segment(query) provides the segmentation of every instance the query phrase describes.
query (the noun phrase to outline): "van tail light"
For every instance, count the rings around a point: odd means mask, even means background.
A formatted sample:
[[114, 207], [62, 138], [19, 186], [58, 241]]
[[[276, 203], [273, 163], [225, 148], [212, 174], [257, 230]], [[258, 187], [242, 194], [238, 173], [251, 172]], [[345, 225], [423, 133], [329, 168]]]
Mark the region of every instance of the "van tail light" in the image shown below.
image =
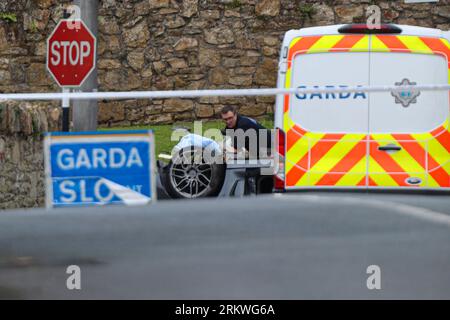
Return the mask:
[[342, 34], [398, 34], [402, 32], [402, 29], [397, 26], [390, 24], [381, 24], [378, 26], [373, 26], [365, 24], [349, 24], [339, 27], [338, 32]]
[[277, 157], [276, 162], [276, 168], [274, 178], [274, 187], [275, 191], [285, 191], [285, 161], [286, 143], [285, 134], [283, 130], [276, 128], [276, 141], [277, 151], [275, 156]]

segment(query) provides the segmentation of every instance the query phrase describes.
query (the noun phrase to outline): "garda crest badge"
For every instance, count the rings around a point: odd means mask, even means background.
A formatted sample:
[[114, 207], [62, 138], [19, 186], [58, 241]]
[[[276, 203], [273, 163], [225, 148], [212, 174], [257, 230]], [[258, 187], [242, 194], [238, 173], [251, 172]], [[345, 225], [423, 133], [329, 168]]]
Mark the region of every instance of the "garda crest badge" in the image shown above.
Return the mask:
[[[420, 92], [421, 91], [412, 89], [412, 90], [399, 91], [391, 92], [391, 96], [395, 97], [395, 103], [400, 104], [405, 108], [409, 106], [409, 105], [417, 102], [417, 98], [420, 94]], [[415, 85], [418, 83], [414, 82], [410, 82], [408, 78], [407, 80], [406, 78], [400, 82], [396, 82], [395, 85], [398, 86], [408, 86]]]

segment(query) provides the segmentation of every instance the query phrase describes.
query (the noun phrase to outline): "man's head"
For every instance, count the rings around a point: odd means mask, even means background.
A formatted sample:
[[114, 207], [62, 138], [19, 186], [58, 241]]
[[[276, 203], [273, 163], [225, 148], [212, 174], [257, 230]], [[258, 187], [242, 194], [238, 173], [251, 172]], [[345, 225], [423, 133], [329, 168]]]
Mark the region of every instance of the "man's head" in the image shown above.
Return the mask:
[[236, 127], [237, 119], [237, 115], [236, 108], [233, 106], [226, 106], [222, 108], [221, 113], [222, 120], [224, 120], [227, 128], [234, 128]]

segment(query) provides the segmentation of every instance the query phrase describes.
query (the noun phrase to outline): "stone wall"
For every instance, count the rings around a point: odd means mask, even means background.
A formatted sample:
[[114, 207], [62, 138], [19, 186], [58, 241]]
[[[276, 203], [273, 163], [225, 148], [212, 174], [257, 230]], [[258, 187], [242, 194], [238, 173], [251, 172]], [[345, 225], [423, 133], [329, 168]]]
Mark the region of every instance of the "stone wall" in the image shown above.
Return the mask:
[[[324, 25], [365, 21], [365, 8], [372, 3], [382, 7], [383, 22], [388, 22], [450, 29], [450, 0], [441, 0], [436, 4], [405, 4], [403, 0], [394, 1], [344, 0], [337, 1], [277, 0], [100, 0], [98, 60], [100, 90], [154, 90], [269, 87], [275, 86], [279, 49], [283, 35], [287, 30], [307, 26]], [[63, 13], [63, 7], [71, 1], [43, 0], [9, 0], [0, 2], [0, 12], [15, 14], [16, 22], [6, 17], [0, 18], [0, 92], [57, 91], [57, 87], [45, 70], [46, 39]], [[212, 118], [224, 104], [237, 105], [244, 115], [259, 116], [272, 112], [274, 97], [230, 98], [216, 97], [203, 99], [183, 100], [178, 99], [129, 101], [101, 103], [99, 110], [99, 122], [104, 126], [165, 123], [181, 120]]]
[[60, 130], [60, 108], [49, 103], [0, 102], [0, 209], [44, 206], [45, 192], [43, 154], [43, 132]]

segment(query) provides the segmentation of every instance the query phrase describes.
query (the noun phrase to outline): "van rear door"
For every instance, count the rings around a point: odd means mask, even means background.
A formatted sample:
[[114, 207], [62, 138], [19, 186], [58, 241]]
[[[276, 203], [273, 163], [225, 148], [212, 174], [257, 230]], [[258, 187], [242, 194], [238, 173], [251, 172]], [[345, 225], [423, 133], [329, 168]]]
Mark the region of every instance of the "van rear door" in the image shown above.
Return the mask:
[[[286, 170], [286, 189], [315, 186], [336, 187], [345, 187], [366, 186], [368, 126], [368, 107], [369, 99], [366, 93], [315, 94], [299, 94], [285, 97], [285, 110], [284, 129], [287, 135]], [[369, 82], [369, 36], [359, 35], [326, 35], [318, 37], [304, 37], [291, 44], [286, 84], [287, 88], [293, 87], [314, 88], [314, 86], [327, 86], [333, 88], [352, 86], [367, 86]]]
[[[450, 142], [445, 142], [442, 133], [448, 135], [449, 95], [447, 91], [404, 91], [397, 93], [391, 92], [369, 93], [369, 131], [370, 135], [369, 148], [368, 184], [372, 187], [448, 187], [450, 183], [449, 179], [450, 167], [446, 164], [450, 161], [448, 151], [445, 146]], [[448, 62], [445, 55], [430, 48], [423, 39], [413, 36], [373, 35], [371, 41], [370, 68], [370, 86], [381, 85], [446, 84], [449, 80]]]

